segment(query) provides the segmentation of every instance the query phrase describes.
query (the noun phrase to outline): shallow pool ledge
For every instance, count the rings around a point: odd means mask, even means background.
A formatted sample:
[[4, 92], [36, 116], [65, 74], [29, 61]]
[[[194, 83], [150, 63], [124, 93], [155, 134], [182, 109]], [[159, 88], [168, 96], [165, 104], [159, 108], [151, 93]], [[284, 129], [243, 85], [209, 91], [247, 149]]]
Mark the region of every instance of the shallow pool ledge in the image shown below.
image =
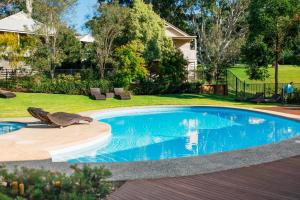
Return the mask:
[[13, 161], [18, 161], [41, 160], [52, 159], [53, 155], [58, 161], [61, 155], [67, 152], [77, 151], [76, 149], [95, 144], [99, 142], [103, 143], [105, 139], [109, 138], [111, 134], [111, 130], [110, 125], [96, 121], [89, 124], [85, 123], [82, 123], [64, 128], [60, 129], [37, 123], [34, 119], [30, 118], [25, 119], [16, 119], [11, 121], [22, 122], [27, 122], [27, 127], [14, 132], [13, 132], [0, 136], [0, 151], [2, 152], [0, 155], [0, 162]]

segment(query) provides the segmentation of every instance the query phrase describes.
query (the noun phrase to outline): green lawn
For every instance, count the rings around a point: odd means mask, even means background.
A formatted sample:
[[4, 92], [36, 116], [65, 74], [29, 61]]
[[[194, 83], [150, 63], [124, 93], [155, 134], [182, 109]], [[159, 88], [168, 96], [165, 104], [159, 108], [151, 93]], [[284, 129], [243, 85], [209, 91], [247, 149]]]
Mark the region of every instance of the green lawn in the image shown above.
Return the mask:
[[[282, 83], [290, 83], [288, 82], [300, 83], [300, 66], [282, 65], [280, 66], [279, 67], [279, 82]], [[255, 83], [262, 82], [262, 81], [253, 80], [249, 80], [245, 68], [241, 67], [234, 67], [236, 68], [231, 68], [230, 71], [237, 76], [240, 80], [244, 81], [244, 80], [248, 83]], [[263, 82], [268, 83], [274, 83], [274, 68], [271, 67], [268, 69], [270, 77], [268, 78], [264, 81]]]
[[222, 96], [210, 95], [191, 94], [171, 95], [149, 96], [133, 96], [132, 99], [127, 101], [125, 100], [108, 99], [104, 101], [96, 101], [92, 100], [85, 96], [73, 95], [48, 94], [26, 93], [17, 93], [17, 97], [12, 99], [0, 99], [0, 118], [21, 117], [29, 116], [26, 109], [31, 106], [37, 107], [41, 107], [48, 111], [53, 112], [61, 111], [70, 112], [78, 112], [108, 108], [119, 107], [137, 106], [154, 105], [216, 105], [238, 106], [245, 107], [254, 107], [267, 106], [265, 105], [259, 105], [235, 102], [231, 98]]

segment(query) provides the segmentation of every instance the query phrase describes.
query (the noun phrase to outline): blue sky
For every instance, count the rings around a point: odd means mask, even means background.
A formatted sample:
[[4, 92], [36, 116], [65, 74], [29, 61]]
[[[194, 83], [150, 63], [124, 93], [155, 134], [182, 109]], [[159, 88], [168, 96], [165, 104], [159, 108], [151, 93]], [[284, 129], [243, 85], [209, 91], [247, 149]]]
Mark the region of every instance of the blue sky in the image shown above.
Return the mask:
[[87, 33], [87, 30], [84, 30], [84, 25], [88, 18], [92, 17], [94, 12], [96, 8], [97, 0], [78, 0], [78, 2], [73, 12], [67, 17], [66, 18], [67, 23], [72, 26], [74, 26], [77, 32], [81, 34], [83, 34]]

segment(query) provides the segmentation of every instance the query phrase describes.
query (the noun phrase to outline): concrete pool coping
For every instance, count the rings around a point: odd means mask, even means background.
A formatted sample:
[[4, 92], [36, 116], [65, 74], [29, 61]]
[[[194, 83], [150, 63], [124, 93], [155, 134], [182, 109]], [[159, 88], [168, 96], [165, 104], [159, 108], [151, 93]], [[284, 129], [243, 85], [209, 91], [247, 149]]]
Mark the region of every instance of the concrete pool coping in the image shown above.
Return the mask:
[[[104, 166], [111, 171], [113, 175], [110, 179], [116, 181], [122, 180], [145, 179], [181, 176], [201, 174], [237, 168], [264, 163], [282, 159], [298, 155], [300, 155], [300, 136], [279, 143], [228, 152], [212, 154], [205, 156], [197, 156], [155, 161], [148, 161], [125, 163], [87, 163], [91, 166]], [[80, 113], [86, 115], [93, 115], [97, 113], [127, 109], [144, 108], [173, 107], [181, 107], [185, 106], [190, 107], [194, 107], [198, 106], [203, 107], [210, 107], [231, 108], [249, 111], [260, 112], [283, 117], [295, 120], [300, 121], [300, 116], [272, 111], [254, 109], [250, 108], [246, 108], [226, 106], [187, 105], [169, 106], [164, 105], [160, 106], [141, 106], [125, 108], [103, 109], [104, 110], [91, 111]], [[72, 173], [72, 170], [68, 167], [72, 164], [61, 162], [54, 163], [49, 158], [45, 160], [9, 162], [4, 162], [9, 169], [14, 169], [15, 166], [22, 167], [39, 168], [43, 168], [55, 171], [62, 171], [68, 173]], [[83, 166], [87, 164], [79, 163], [78, 166]]]

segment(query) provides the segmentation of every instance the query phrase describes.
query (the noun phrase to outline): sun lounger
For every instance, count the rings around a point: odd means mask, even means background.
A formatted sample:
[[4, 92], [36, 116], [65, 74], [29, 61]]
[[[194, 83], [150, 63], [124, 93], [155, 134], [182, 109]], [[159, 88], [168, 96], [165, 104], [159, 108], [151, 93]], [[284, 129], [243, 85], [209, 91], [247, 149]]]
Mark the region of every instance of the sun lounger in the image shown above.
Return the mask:
[[16, 94], [12, 92], [1, 90], [0, 91], [0, 98], [12, 98], [16, 97]]
[[129, 92], [123, 90], [125, 89], [121, 88], [114, 88], [115, 97], [121, 100], [130, 100], [131, 98], [131, 96]]
[[264, 102], [269, 103], [277, 103], [281, 102], [282, 99], [280, 94], [273, 94], [270, 98], [266, 98], [265, 97]]
[[55, 125], [60, 127], [64, 127], [79, 123], [81, 121], [85, 121], [89, 122], [89, 123], [93, 121], [93, 119], [89, 117], [85, 117], [77, 114], [74, 114], [62, 112], [58, 112], [56, 113], [52, 113], [54, 114], [48, 113], [47, 115], [48, 119]]
[[40, 108], [29, 107], [27, 110], [34, 118], [38, 119], [42, 122], [48, 124], [52, 124], [52, 123], [47, 116], [48, 113], [49, 115], [49, 112], [47, 112]]
[[105, 100], [106, 98], [106, 96], [102, 94], [101, 95], [101, 91], [100, 88], [90, 88], [90, 92], [91, 96], [94, 100]]
[[27, 109], [30, 114], [34, 117], [38, 119], [42, 122], [49, 125], [54, 125], [60, 127], [64, 127], [72, 125], [81, 122], [79, 121], [83, 121], [92, 122], [93, 120], [92, 118], [83, 116], [76, 114], [67, 113], [63, 112], [59, 112], [51, 114], [52, 113], [47, 112], [40, 108], [33, 108], [31, 107]]
[[259, 103], [264, 102], [264, 98], [263, 95], [264, 97], [263, 93], [257, 93], [252, 97], [247, 99], [247, 101], [254, 103]]

